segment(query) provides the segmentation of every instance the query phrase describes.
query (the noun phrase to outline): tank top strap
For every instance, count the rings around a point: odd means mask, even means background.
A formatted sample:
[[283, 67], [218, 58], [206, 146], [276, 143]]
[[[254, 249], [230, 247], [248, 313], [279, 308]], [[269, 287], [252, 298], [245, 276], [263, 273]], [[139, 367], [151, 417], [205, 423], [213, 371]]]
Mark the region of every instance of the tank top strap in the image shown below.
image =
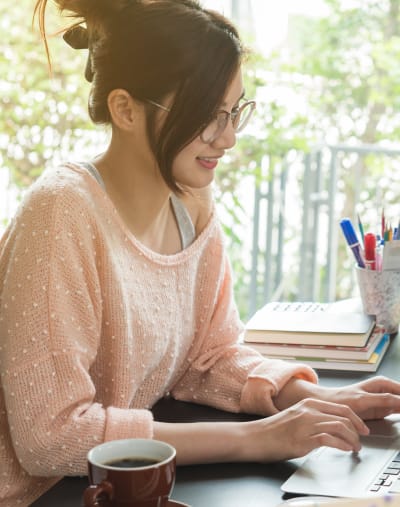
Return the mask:
[[196, 236], [196, 234], [194, 226], [190, 216], [186, 208], [181, 200], [175, 194], [171, 194], [171, 202], [174, 213], [178, 226], [180, 234], [182, 246], [183, 249], [187, 248], [191, 244], [192, 244]]

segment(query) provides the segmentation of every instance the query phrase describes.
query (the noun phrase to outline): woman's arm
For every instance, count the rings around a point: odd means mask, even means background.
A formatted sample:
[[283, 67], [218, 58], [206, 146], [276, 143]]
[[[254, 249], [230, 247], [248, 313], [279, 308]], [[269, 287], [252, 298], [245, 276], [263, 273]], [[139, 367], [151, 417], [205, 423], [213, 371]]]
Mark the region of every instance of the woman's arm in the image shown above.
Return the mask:
[[176, 448], [178, 464], [249, 461], [269, 462], [299, 457], [322, 445], [330, 446], [346, 451], [360, 451], [359, 435], [368, 434], [368, 429], [358, 416], [346, 406], [317, 400], [308, 399], [300, 402], [289, 409], [269, 417], [248, 422], [227, 422], [173, 423], [154, 422], [154, 437], [168, 442]]
[[0, 260], [0, 273], [7, 272], [0, 290], [1, 309], [0, 324], [0, 370], [7, 422], [13, 429], [11, 435], [14, 451], [25, 470], [32, 475], [47, 476], [74, 475], [87, 472], [86, 455], [90, 448], [103, 441], [121, 438], [152, 437], [152, 415], [149, 410], [108, 406], [104, 406], [98, 396], [90, 371], [99, 350], [99, 340], [102, 317], [102, 294], [96, 263], [95, 225], [85, 200], [68, 186], [64, 186], [61, 192], [36, 188], [27, 198], [2, 249]]
[[[194, 303], [197, 307], [196, 332], [188, 360], [188, 367], [171, 390], [172, 396], [179, 400], [214, 406], [223, 410], [234, 412], [244, 411], [261, 415], [269, 415], [277, 411], [270, 400], [292, 376], [316, 382], [318, 377], [309, 366], [277, 360], [266, 359], [253, 349], [240, 344], [239, 339], [244, 329], [233, 297], [232, 278], [229, 261], [224, 250], [221, 229], [216, 229], [215, 234], [209, 242], [203, 256], [198, 271], [198, 290]], [[258, 387], [253, 388], [253, 382], [249, 383], [250, 379], [262, 383], [270, 394], [260, 400]]]
[[[178, 463], [182, 464], [227, 461], [261, 461], [266, 462], [301, 457], [319, 446], [329, 446], [346, 451], [357, 451], [361, 449], [359, 436], [368, 434], [368, 428], [361, 419], [381, 418], [392, 413], [400, 413], [400, 383], [381, 377], [374, 377], [368, 380], [340, 388], [327, 388], [304, 380], [291, 378], [273, 399], [274, 406], [281, 411], [269, 417], [249, 422], [209, 423], [179, 424], [155, 423], [155, 437], [169, 442], [177, 448]], [[260, 397], [269, 396], [268, 383], [257, 379]], [[268, 390], [264, 394], [263, 387]]]

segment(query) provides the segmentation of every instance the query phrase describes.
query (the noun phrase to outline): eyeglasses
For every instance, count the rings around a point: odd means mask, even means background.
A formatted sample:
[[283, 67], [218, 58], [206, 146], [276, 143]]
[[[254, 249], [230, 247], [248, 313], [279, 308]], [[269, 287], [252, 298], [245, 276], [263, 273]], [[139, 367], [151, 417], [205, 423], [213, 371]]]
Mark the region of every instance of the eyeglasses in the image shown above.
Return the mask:
[[[256, 106], [256, 101], [247, 101], [240, 106], [235, 108], [230, 112], [223, 110], [218, 111], [212, 119], [203, 129], [200, 135], [202, 141], [207, 144], [214, 142], [222, 133], [225, 129], [230, 118], [235, 132], [240, 132], [245, 128], [249, 121]], [[170, 112], [170, 109], [147, 98], [147, 102], [165, 111]]]

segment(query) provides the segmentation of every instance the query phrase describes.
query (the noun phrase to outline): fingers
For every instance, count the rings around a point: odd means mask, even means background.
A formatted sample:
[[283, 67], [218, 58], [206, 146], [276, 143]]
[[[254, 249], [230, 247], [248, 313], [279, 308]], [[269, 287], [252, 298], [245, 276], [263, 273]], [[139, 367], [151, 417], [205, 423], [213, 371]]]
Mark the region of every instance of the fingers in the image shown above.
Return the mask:
[[361, 448], [359, 434], [365, 435], [369, 433], [369, 429], [365, 424], [348, 406], [316, 400], [306, 400], [305, 405], [310, 407], [314, 410], [318, 410], [314, 415], [316, 421], [313, 426], [313, 433], [311, 439], [316, 446], [328, 445], [346, 451], [354, 451], [358, 452]]
[[291, 422], [295, 423], [295, 430], [293, 434], [293, 448], [298, 456], [302, 455], [320, 446], [330, 446], [345, 451], [352, 451], [357, 452], [361, 449], [360, 434], [364, 435], [369, 433], [369, 430], [365, 424], [348, 406], [312, 399], [306, 399], [293, 406], [288, 412], [292, 413]]
[[369, 430], [361, 419], [347, 406], [313, 399], [307, 399], [301, 401], [289, 408], [267, 418], [247, 423], [251, 430], [250, 445], [246, 445], [246, 452], [250, 452], [251, 459], [258, 459], [270, 461], [295, 458], [303, 456], [314, 449], [323, 446], [327, 446], [349, 452], [357, 452], [361, 449], [360, 434], [368, 434]]
[[347, 387], [338, 392], [335, 400], [350, 406], [359, 416], [365, 419], [381, 418], [393, 413], [400, 413], [400, 383], [394, 381], [385, 377], [374, 377], [367, 380]]
[[372, 393], [390, 393], [394, 395], [400, 396], [400, 383], [386, 377], [380, 376], [376, 376], [365, 381], [359, 383], [358, 385], [366, 391]]
[[378, 419], [394, 413], [400, 413], [400, 396], [388, 393], [368, 393], [358, 402], [357, 412], [365, 419]]
[[400, 395], [393, 394], [385, 392], [387, 393], [370, 393], [366, 399], [369, 405], [374, 407], [391, 409], [393, 413], [394, 412], [400, 412]]
[[341, 418], [340, 420], [346, 420], [350, 422], [355, 429], [358, 434], [365, 435], [369, 434], [369, 429], [364, 422], [351, 408], [346, 405], [339, 404], [335, 403], [312, 399], [307, 399], [300, 402], [307, 406], [309, 406], [319, 411], [324, 414], [331, 416], [336, 416], [335, 420], [336, 419]]
[[330, 447], [347, 452], [357, 452], [362, 448], [359, 442], [357, 446], [353, 446], [338, 436], [327, 433], [322, 433], [317, 435], [316, 435], [310, 440], [311, 448], [310, 450], [324, 446]]
[[352, 451], [357, 452], [361, 449], [361, 445], [358, 433], [350, 426], [346, 420], [336, 420], [332, 421], [322, 422], [316, 425], [314, 429], [316, 433], [310, 438], [314, 443], [315, 447], [326, 446], [334, 447], [346, 451]]
[[[362, 419], [380, 418], [395, 412], [400, 414], [400, 383], [384, 377], [376, 377], [341, 389], [328, 391], [324, 400], [311, 398], [303, 400], [273, 416], [271, 421], [277, 421], [277, 429], [274, 422], [272, 432], [277, 431], [276, 438], [270, 433], [268, 440], [274, 450], [271, 454], [280, 459], [303, 456], [314, 449], [323, 446], [327, 446], [348, 452], [361, 450], [360, 435], [368, 435], [370, 431]], [[284, 445], [276, 446], [278, 442], [285, 441]]]

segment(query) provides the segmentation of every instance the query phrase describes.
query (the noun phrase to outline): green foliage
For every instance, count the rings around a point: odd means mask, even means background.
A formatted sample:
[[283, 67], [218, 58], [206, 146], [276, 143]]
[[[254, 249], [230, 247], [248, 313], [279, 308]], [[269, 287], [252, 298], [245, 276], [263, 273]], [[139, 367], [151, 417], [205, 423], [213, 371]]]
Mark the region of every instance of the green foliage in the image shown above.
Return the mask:
[[59, 161], [88, 148], [93, 141], [94, 128], [88, 117], [86, 103], [89, 88], [82, 77], [85, 59], [83, 52], [73, 51], [58, 37], [49, 37], [50, 49], [53, 56], [53, 66], [51, 78], [44, 48], [37, 30], [32, 28], [33, 1], [21, 0], [12, 9], [4, 2], [0, 4], [0, 23], [2, 31], [8, 35], [0, 39], [0, 97], [2, 112], [0, 119], [0, 140], [2, 151], [0, 166], [9, 170], [14, 183], [22, 187], [28, 186], [40, 173], [49, 160]]
[[[331, 12], [323, 19], [310, 19], [299, 16], [291, 19], [289, 45], [281, 48], [267, 58], [254, 53], [245, 66], [245, 85], [247, 98], [256, 98], [258, 103], [255, 118], [244, 135], [239, 137], [236, 149], [227, 155], [217, 174], [216, 194], [228, 239], [228, 247], [236, 276], [236, 290], [242, 316], [246, 315], [248, 300], [249, 270], [249, 247], [243, 248], [244, 238], [250, 234], [252, 218], [249, 204], [252, 200], [255, 183], [261, 185], [285, 171], [287, 158], [294, 160], [318, 142], [355, 144], [385, 142], [397, 142], [400, 134], [400, 67], [398, 63], [400, 47], [400, 0], [325, 0]], [[14, 183], [23, 188], [30, 184], [49, 162], [75, 158], [87, 158], [100, 151], [105, 139], [89, 120], [87, 112], [88, 85], [83, 77], [86, 56], [85, 51], [74, 51], [58, 37], [51, 37], [49, 41], [53, 67], [50, 78], [44, 48], [37, 31], [32, 30], [31, 19], [34, 1], [20, 0], [11, 10], [8, 5], [0, 4], [0, 26], [4, 35], [0, 41], [0, 97], [2, 112], [0, 119], [0, 169], [8, 168]], [[400, 216], [397, 205], [400, 188], [399, 159], [372, 155], [361, 158], [348, 154], [342, 157], [338, 185], [342, 207], [337, 211], [343, 216], [354, 211], [356, 190], [354, 176], [356, 172], [361, 176], [362, 203], [357, 210], [363, 217], [367, 226], [372, 226], [377, 209], [385, 199], [389, 216]], [[339, 253], [338, 297], [347, 296], [351, 289], [348, 274], [351, 267], [342, 247]], [[285, 267], [285, 275], [289, 283], [287, 294], [296, 298], [296, 251], [292, 264]], [[298, 224], [287, 224], [288, 242], [299, 237]], [[51, 32], [59, 29], [54, 16], [50, 15]]]
[[[327, 17], [313, 23], [312, 36], [307, 21], [303, 19], [297, 50], [290, 58], [297, 63], [291, 68], [309, 79], [309, 86], [305, 86], [303, 92], [310, 107], [310, 117], [313, 121], [308, 124], [314, 130], [314, 137], [330, 144], [373, 145], [377, 143], [390, 148], [394, 143], [398, 143], [400, 122], [400, 80], [398, 63], [400, 46], [400, 0], [355, 0], [351, 2], [343, 0], [325, 0], [331, 10]], [[400, 191], [398, 172], [399, 157], [375, 154], [359, 157], [352, 154], [343, 154], [339, 168], [338, 197], [344, 203], [338, 210], [338, 216], [354, 216], [355, 208], [362, 218], [366, 227], [378, 232], [377, 224], [382, 206], [393, 220], [398, 220], [399, 215], [398, 198]], [[347, 251], [342, 247], [339, 252], [338, 290], [337, 297], [345, 297], [351, 295], [351, 274], [352, 268]]]
[[[257, 116], [250, 136], [243, 137], [218, 176], [221, 192], [240, 193], [241, 179], [251, 176], [260, 187], [267, 181], [278, 176], [290, 152], [306, 152], [316, 144], [373, 145], [377, 143], [389, 147], [398, 142], [400, 131], [400, 69], [398, 62], [400, 51], [400, 0], [326, 0], [329, 11], [326, 17], [320, 19], [298, 16], [290, 19], [288, 43], [267, 58], [256, 57], [248, 64], [246, 74], [246, 87], [258, 96]], [[400, 215], [398, 203], [400, 188], [399, 157], [376, 153], [359, 156], [352, 153], [344, 153], [339, 156], [336, 217], [353, 216], [356, 210], [361, 216], [366, 228], [377, 232], [377, 223], [383, 205], [394, 226]], [[352, 260], [345, 245], [339, 241], [337, 283], [336, 298], [350, 297], [354, 288], [352, 277]], [[298, 252], [294, 252], [290, 261], [286, 263], [285, 278], [289, 281], [284, 298], [297, 297], [297, 280]], [[287, 249], [293, 237], [299, 238], [301, 222], [287, 223]], [[236, 258], [233, 263], [239, 266], [237, 292], [242, 294], [248, 273]], [[231, 225], [233, 244], [246, 233], [247, 220], [239, 233], [236, 226]], [[325, 162], [324, 189], [329, 175], [329, 160]], [[321, 263], [319, 279], [323, 280], [326, 275], [326, 267]], [[325, 251], [326, 237], [322, 237], [319, 252]], [[264, 160], [268, 158], [268, 170], [263, 169]], [[234, 254], [240, 255], [238, 249], [230, 248]], [[299, 174], [299, 186], [303, 175]]]
[[[348, 8], [349, 2], [327, 0], [327, 4], [331, 6], [331, 12], [327, 17], [313, 23], [312, 38], [307, 27], [307, 20], [303, 20], [303, 36], [301, 40], [301, 50], [294, 56], [298, 72], [311, 78], [312, 88], [308, 96], [317, 119], [325, 119], [323, 125], [329, 124], [335, 142], [347, 142], [352, 139], [360, 142], [371, 143], [383, 138], [398, 140], [392, 136], [393, 128], [399, 129], [400, 115], [392, 116], [391, 128], [382, 130], [382, 124], [377, 128], [379, 120], [386, 114], [396, 110], [400, 99], [398, 92], [400, 87], [398, 64], [400, 44], [399, 1], [353, 1]], [[326, 139], [326, 129], [319, 134]]]

